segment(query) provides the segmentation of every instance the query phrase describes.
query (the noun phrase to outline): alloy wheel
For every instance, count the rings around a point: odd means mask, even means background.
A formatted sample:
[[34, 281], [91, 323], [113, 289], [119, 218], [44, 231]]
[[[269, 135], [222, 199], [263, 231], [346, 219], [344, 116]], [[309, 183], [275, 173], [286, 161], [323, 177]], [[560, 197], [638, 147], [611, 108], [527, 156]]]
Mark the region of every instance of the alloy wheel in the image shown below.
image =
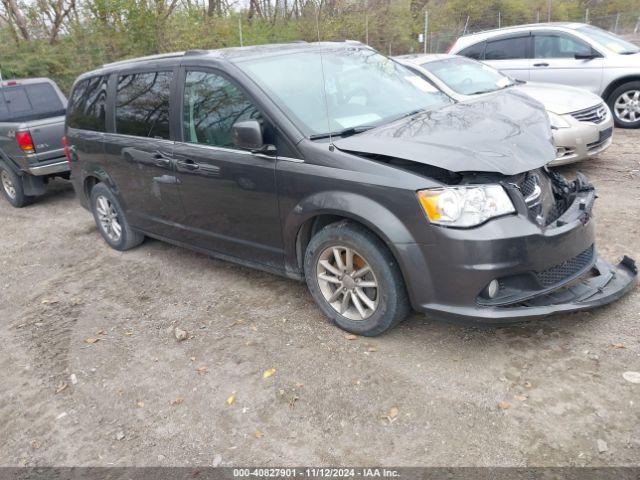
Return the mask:
[[614, 113], [619, 120], [624, 123], [633, 123], [640, 120], [640, 90], [630, 90], [621, 94], [616, 100], [614, 104]]
[[324, 298], [331, 307], [349, 320], [360, 321], [368, 318], [377, 310], [379, 298], [379, 284], [371, 267], [365, 258], [352, 248], [341, 246], [334, 246], [324, 250], [319, 257], [316, 266], [316, 274], [319, 287]]
[[96, 211], [100, 225], [103, 231], [111, 241], [118, 242], [122, 235], [122, 227], [119, 221], [118, 214], [110, 200], [101, 195], [96, 198]]
[[8, 173], [4, 170], [2, 170], [0, 175], [3, 187], [8, 196], [12, 199], [15, 199], [17, 194], [16, 189]]

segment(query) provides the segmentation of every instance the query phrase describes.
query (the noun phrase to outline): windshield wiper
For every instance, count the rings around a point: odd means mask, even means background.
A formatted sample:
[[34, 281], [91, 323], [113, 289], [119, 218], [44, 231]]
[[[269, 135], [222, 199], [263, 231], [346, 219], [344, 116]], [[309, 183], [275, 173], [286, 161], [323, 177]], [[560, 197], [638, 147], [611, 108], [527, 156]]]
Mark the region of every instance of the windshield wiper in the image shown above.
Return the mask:
[[308, 138], [312, 140], [321, 139], [335, 137], [345, 137], [364, 132], [371, 129], [376, 128], [373, 126], [366, 125], [364, 126], [360, 126], [347, 128], [343, 130], [334, 132], [317, 134], [312, 135]]
[[469, 93], [466, 95], [476, 95], [488, 93], [494, 92], [499, 90], [501, 89], [484, 89], [486, 90], [481, 90]]
[[640, 53], [640, 50], [634, 50], [636, 51], [628, 50], [630, 51], [626, 51], [620, 52], [620, 55], [630, 55]]
[[476, 95], [494, 92], [502, 90], [510, 87], [514, 85], [515, 85], [515, 83], [511, 83], [501, 87], [490, 89], [481, 90], [477, 91], [467, 94], [468, 95]]

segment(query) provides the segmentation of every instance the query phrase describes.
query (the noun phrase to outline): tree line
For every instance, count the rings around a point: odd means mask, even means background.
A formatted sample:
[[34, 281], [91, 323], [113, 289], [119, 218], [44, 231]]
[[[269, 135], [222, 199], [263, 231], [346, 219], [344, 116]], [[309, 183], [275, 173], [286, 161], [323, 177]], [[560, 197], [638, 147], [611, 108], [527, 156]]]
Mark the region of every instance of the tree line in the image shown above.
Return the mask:
[[441, 51], [462, 32], [528, 22], [611, 18], [630, 30], [640, 15], [640, 0], [186, 0], [0, 0], [0, 71], [4, 79], [34, 76], [51, 76], [66, 92], [78, 74], [110, 61], [156, 53], [194, 49], [208, 49], [277, 42], [353, 39], [366, 42], [385, 53], [397, 54], [423, 50], [424, 46], [417, 41], [425, 26], [425, 12], [429, 12], [427, 43], [430, 51]]

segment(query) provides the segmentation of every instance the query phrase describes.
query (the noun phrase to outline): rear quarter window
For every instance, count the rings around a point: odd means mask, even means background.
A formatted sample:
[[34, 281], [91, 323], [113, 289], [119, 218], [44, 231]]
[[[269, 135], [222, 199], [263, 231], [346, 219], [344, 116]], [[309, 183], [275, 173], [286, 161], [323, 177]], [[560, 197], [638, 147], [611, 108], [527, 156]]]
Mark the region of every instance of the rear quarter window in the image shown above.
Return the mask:
[[106, 104], [108, 76], [100, 76], [80, 81], [74, 88], [69, 101], [67, 123], [69, 127], [86, 130], [103, 132], [106, 131]]
[[116, 105], [116, 133], [144, 137], [168, 139], [170, 131], [169, 122], [169, 105], [170, 89], [172, 78], [172, 72], [168, 71], [137, 73], [119, 76], [118, 79]]

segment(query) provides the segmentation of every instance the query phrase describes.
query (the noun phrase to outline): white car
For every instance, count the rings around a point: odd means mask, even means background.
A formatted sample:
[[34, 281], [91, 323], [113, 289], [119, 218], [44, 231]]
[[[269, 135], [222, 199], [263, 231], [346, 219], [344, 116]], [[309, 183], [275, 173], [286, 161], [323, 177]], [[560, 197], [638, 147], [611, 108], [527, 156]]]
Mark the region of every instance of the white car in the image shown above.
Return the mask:
[[550, 165], [561, 165], [586, 159], [602, 152], [611, 145], [613, 130], [613, 119], [608, 107], [598, 96], [585, 90], [561, 85], [517, 81], [489, 66], [469, 58], [452, 55], [408, 55], [395, 58], [400, 62], [425, 78], [437, 88], [458, 101], [467, 101], [482, 95], [488, 95], [507, 88], [517, 89], [542, 103], [549, 115], [557, 157]]
[[517, 79], [528, 81], [558, 83], [586, 89], [600, 96], [606, 101], [614, 115], [616, 126], [630, 128], [640, 128], [640, 48], [612, 33], [590, 25], [578, 23], [548, 23], [525, 25], [482, 32], [461, 37], [453, 44], [448, 53], [463, 55], [486, 63]]

